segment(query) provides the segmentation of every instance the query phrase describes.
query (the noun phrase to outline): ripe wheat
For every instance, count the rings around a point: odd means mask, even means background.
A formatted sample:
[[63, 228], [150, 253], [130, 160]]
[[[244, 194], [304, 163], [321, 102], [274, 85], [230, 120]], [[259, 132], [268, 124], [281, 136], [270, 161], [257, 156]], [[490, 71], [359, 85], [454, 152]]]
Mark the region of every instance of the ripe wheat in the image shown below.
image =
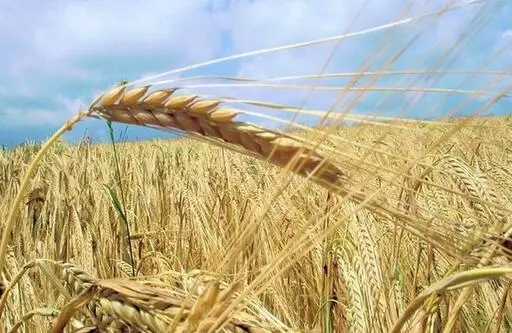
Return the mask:
[[[296, 125], [311, 138], [236, 120], [242, 114], [251, 112], [225, 105], [244, 100], [233, 97], [203, 98], [201, 94], [179, 95], [177, 88], [149, 91], [159, 84], [175, 84], [177, 80], [157, 82], [153, 79], [178, 70], [147, 78], [147, 85], [138, 88], [134, 82], [114, 88], [97, 98], [90, 107], [75, 116], [43, 145], [25, 170], [34, 151], [28, 147], [13, 153], [0, 152], [0, 193], [5, 199], [0, 203], [7, 214], [0, 247], [0, 322], [0, 333], [44, 329], [43, 321], [56, 332], [96, 333], [103, 332], [214, 332], [293, 333], [292, 327], [317, 327], [316, 332], [424, 332], [509, 331], [512, 323], [509, 258], [498, 251], [510, 252], [512, 170], [510, 117], [499, 120], [414, 121], [404, 118], [345, 116], [364, 125], [350, 129], [322, 126]], [[395, 56], [369, 59], [367, 63], [385, 63], [380, 70], [370, 72], [365, 64], [357, 73], [299, 75], [262, 80], [222, 77], [229, 80], [254, 81], [253, 85], [209, 84], [204, 86], [233, 88], [245, 86], [303, 91], [310, 86], [273, 84], [269, 81], [300, 79], [354, 77], [345, 87], [317, 85], [318, 91], [356, 94], [346, 109], [352, 111], [363, 92], [419, 94], [441, 93], [489, 100], [476, 113], [510, 94], [509, 86], [493, 94], [493, 84], [477, 89], [426, 87], [381, 87], [369, 82], [358, 88], [357, 78], [398, 75], [445, 75], [465, 72], [471, 75], [511, 76], [505, 65], [500, 71], [388, 70], [409, 44]], [[113, 122], [174, 131], [272, 163], [278, 170], [213, 147], [198, 147], [185, 140], [183, 145], [136, 144], [122, 148], [121, 171], [113, 175], [110, 150], [88, 144], [73, 148], [51, 149], [62, 134], [87, 117], [96, 115]], [[472, 0], [443, 5], [442, 9], [355, 33], [325, 39], [337, 40], [404, 25], [478, 3], [498, 3], [490, 0]], [[302, 110], [271, 102], [245, 100], [245, 105], [262, 106], [331, 120], [345, 117], [330, 111]], [[284, 177], [290, 188], [280, 183], [275, 172], [284, 168], [304, 177]], [[120, 199], [102, 187], [115, 179], [121, 191]], [[205, 267], [217, 273], [207, 278], [198, 273]], [[462, 38], [481, 22], [475, 19]], [[283, 119], [268, 117], [278, 123], [288, 123]], [[311, 179], [324, 188], [310, 185]], [[316, 40], [301, 45], [318, 45]], [[280, 48], [293, 49], [300, 44]], [[25, 201], [27, 210], [19, 209]]]
[[125, 86], [119, 86], [101, 96], [96, 105], [92, 105], [91, 109], [111, 121], [129, 124], [142, 125], [152, 125], [161, 128], [174, 129], [202, 135], [244, 148], [249, 152], [278, 166], [284, 167], [294, 162], [293, 170], [299, 174], [320, 179], [332, 184], [342, 183], [345, 176], [342, 170], [322, 156], [304, 142], [290, 136], [247, 123], [234, 121], [235, 117], [239, 114], [239, 110], [220, 107], [221, 102], [217, 100], [204, 100], [192, 95], [173, 96], [175, 89], [159, 90], [147, 94], [149, 86], [133, 89], [127, 92]]

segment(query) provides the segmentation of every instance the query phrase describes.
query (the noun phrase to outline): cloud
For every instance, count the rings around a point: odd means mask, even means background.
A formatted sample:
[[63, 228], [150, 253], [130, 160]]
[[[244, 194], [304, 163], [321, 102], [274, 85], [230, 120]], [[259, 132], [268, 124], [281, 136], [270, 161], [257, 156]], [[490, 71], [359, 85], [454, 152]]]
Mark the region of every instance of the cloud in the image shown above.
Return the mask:
[[[216, 23], [215, 18], [205, 10], [206, 2], [201, 0], [197, 1], [177, 1], [153, 0], [142, 3], [138, 1], [115, 2], [93, 1], [69, 1], [56, 3], [55, 8], [44, 10], [40, 23], [45, 28], [37, 30], [30, 40], [30, 44], [37, 53], [51, 60], [82, 58], [85, 54], [102, 55], [111, 55], [114, 47], [117, 54], [146, 54], [165, 53], [174, 52], [194, 61], [212, 54], [212, 47], [220, 37], [215, 33]], [[203, 54], [194, 52], [201, 50]]]
[[61, 95], [56, 97], [52, 106], [52, 108], [42, 108], [32, 107], [4, 108], [0, 110], [0, 117], [4, 124], [15, 127], [25, 127], [54, 126], [60, 125], [67, 119], [71, 117], [87, 105], [84, 99], [80, 98], [73, 98], [71, 99]]
[[[109, 78], [108, 71], [116, 71], [116, 66], [126, 69], [137, 64], [130, 63], [138, 58], [148, 58], [161, 57], [177, 62], [195, 62], [212, 57], [220, 44], [216, 17], [205, 9], [206, 1], [175, 1], [153, 0], [142, 3], [138, 1], [114, 2], [107, 2], [96, 0], [86, 2], [74, 0], [9, 4], [0, 15], [5, 19], [1, 26], [4, 42], [10, 46], [7, 53], [3, 55], [5, 63], [3, 74], [12, 80], [8, 85], [14, 85], [14, 90], [26, 86], [36, 87], [43, 78], [94, 81], [95, 77]], [[142, 69], [129, 71], [135, 73]], [[21, 25], [24, 29], [15, 29]]]
[[[75, 112], [81, 104], [86, 105], [97, 93], [122, 79], [132, 79], [228, 55], [359, 31], [442, 8], [457, 1], [433, 0], [416, 0], [404, 5], [403, 0], [318, 1], [304, 0], [277, 1], [273, 0], [211, 0], [183, 1], [156, 0], [112, 2], [67, 0], [63, 1], [52, 0], [44, 2], [0, 2], [0, 45], [3, 51], [0, 55], [0, 130], [17, 128], [21, 132], [26, 128], [53, 128]], [[479, 69], [484, 65], [489, 69], [510, 70], [512, 59], [510, 55], [512, 4], [506, 1], [487, 1], [488, 5], [471, 6], [409, 24], [334, 42], [235, 60], [193, 70], [173, 77], [195, 75], [238, 75], [258, 78], [319, 73], [325, 68], [326, 72], [356, 72], [370, 63], [368, 70], [377, 70], [387, 63], [390, 69], [436, 69], [436, 62], [451, 68]], [[192, 92], [232, 96], [299, 105], [308, 97], [306, 105], [312, 108], [328, 108], [337, 98], [338, 92], [278, 90], [260, 87], [220, 87], [216, 88], [191, 88]], [[429, 94], [368, 92], [354, 106], [353, 112], [401, 112], [412, 99], [417, 105], [433, 100], [449, 109], [451, 96]], [[430, 77], [395, 76], [380, 79], [370, 78], [358, 79], [357, 86], [373, 85], [432, 86], [456, 87], [462, 84], [475, 89], [487, 83], [454, 76], [437, 79]], [[342, 86], [350, 83], [350, 77], [318, 81], [306, 80], [289, 82], [289, 84], [305, 83]], [[91, 135], [100, 138], [103, 125], [97, 121], [89, 121]], [[137, 137], [156, 135], [153, 130], [133, 130]], [[44, 130], [33, 130], [33, 139], [41, 139]], [[346, 105], [357, 93], [348, 93], [342, 100]], [[433, 114], [425, 109], [412, 108], [418, 114]], [[447, 109], [438, 109], [437, 114], [445, 114]], [[485, 12], [492, 15], [474, 17]], [[465, 33], [464, 44], [459, 43]], [[18, 138], [24, 141], [25, 133]]]

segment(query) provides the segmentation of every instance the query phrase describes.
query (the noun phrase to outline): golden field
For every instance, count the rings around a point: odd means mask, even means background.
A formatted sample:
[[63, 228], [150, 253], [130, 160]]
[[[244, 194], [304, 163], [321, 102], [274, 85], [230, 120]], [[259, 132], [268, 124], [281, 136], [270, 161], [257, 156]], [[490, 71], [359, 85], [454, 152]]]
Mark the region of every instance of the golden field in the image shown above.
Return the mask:
[[[65, 332], [172, 332], [173, 327], [182, 332], [220, 330], [216, 323], [226, 324], [223, 330], [258, 332], [389, 332], [484, 332], [506, 332], [512, 330], [510, 279], [512, 268], [506, 255], [508, 243], [503, 241], [512, 226], [512, 117], [495, 117], [427, 122], [396, 122], [341, 128], [329, 136], [330, 155], [346, 176], [342, 192], [332, 192], [309, 180], [252, 157], [190, 139], [93, 145], [85, 142], [76, 147], [59, 142], [42, 158], [15, 222], [6, 255], [1, 319], [3, 332], [57, 332], [55, 322], [67, 323]], [[37, 148], [26, 146], [0, 153], [0, 220], [4, 221]], [[377, 204], [352, 200], [342, 193], [357, 193]]]

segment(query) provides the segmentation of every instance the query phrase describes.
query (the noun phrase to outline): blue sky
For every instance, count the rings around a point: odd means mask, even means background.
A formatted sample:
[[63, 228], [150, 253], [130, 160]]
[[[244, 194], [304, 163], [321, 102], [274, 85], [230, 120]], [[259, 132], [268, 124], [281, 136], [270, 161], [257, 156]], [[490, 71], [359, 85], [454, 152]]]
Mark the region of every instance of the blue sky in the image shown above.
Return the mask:
[[[438, 9], [449, 4], [463, 3], [469, 0], [369, 0], [365, 1], [315, 0], [205, 0], [183, 1], [168, 0], [80, 1], [76, 0], [16, 1], [0, 0], [0, 144], [12, 146], [27, 140], [42, 140], [52, 133], [82, 106], [86, 106], [96, 95], [122, 79], [134, 80], [149, 75], [233, 54], [359, 31]], [[465, 6], [438, 17], [431, 17], [414, 23], [342, 40], [338, 46], [335, 42], [234, 60], [181, 73], [181, 77], [197, 75], [239, 75], [259, 78], [319, 73], [337, 48], [325, 72], [354, 72], [369, 64], [368, 70], [376, 70], [398, 55], [400, 49], [406, 49], [387, 70], [439, 69], [512, 71], [512, 0], [488, 0], [479, 5]], [[350, 112], [405, 116], [434, 117], [454, 112], [454, 105], [466, 102], [464, 112], [470, 112], [487, 101], [485, 97], [423, 93], [372, 93], [368, 92], [354, 105]], [[489, 89], [493, 76], [466, 77], [458, 75], [437, 78], [393, 76], [370, 83], [375, 86], [413, 86], [476, 89], [499, 91], [512, 83], [512, 76], [503, 76]], [[190, 88], [190, 92], [232, 96], [299, 105], [309, 92], [244, 87], [240, 88], [228, 87], [210, 88]], [[91, 118], [78, 126], [65, 137], [72, 142], [87, 133], [96, 141], [106, 140], [108, 133], [105, 123]], [[306, 107], [325, 109], [334, 102], [337, 93], [323, 91], [309, 95]], [[129, 139], [169, 136], [165, 133], [151, 129], [128, 127]], [[509, 113], [512, 109], [511, 99], [501, 99], [489, 111], [493, 113]], [[342, 86], [350, 79], [323, 80], [324, 85]], [[460, 39], [464, 44], [450, 52]], [[368, 85], [370, 81], [360, 80], [358, 86]], [[266, 121], [254, 119], [257, 124]]]

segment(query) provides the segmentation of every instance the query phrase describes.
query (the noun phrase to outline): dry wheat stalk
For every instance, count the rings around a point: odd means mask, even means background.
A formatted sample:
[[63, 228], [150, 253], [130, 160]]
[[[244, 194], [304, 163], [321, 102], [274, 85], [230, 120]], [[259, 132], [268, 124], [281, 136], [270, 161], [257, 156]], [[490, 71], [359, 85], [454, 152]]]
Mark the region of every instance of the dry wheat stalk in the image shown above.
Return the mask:
[[[18, 322], [9, 330], [9, 333], [13, 333], [17, 332], [20, 327], [25, 323], [32, 319], [34, 316], [49, 317], [56, 317], [59, 313], [59, 311], [55, 309], [47, 308], [41, 308], [39, 309], [35, 309], [26, 313], [22, 315]], [[79, 325], [81, 323], [77, 323], [73, 326]]]
[[79, 308], [92, 302], [111, 318], [123, 323], [129, 328], [134, 329], [139, 332], [168, 332], [171, 328], [171, 332], [206, 332], [211, 328], [219, 329], [221, 324], [225, 325], [223, 332], [271, 332], [271, 331], [241, 322], [232, 317], [225, 323], [218, 323], [216, 320], [226, 308], [237, 286], [236, 284], [231, 285], [227, 290], [221, 291], [218, 284], [213, 283], [204, 294], [195, 303], [175, 294], [168, 290], [161, 288], [123, 279], [108, 279], [106, 280], [97, 280], [91, 284], [81, 293], [67, 304], [62, 310], [54, 325], [53, 332], [62, 332], [68, 322]]
[[98, 327], [94, 326], [86, 326], [88, 327], [83, 327], [76, 330], [73, 330], [72, 333], [101, 333], [101, 331]]
[[344, 173], [336, 166], [328, 161], [311, 146], [294, 137], [272, 131], [244, 122], [238, 122], [233, 119], [242, 111], [220, 106], [221, 101], [213, 99], [202, 99], [195, 95], [188, 95], [174, 96], [175, 89], [163, 89], [148, 93], [150, 86], [146, 86], [126, 91], [126, 86], [120, 86], [109, 91], [100, 97], [97, 103], [92, 105], [91, 109], [110, 121], [136, 125], [153, 126], [166, 129], [174, 129], [203, 136], [242, 148], [265, 160], [282, 167], [293, 164], [293, 171], [301, 175], [320, 179], [331, 184], [340, 183], [347, 178]]
[[[84, 321], [88, 329], [110, 330], [128, 332], [165, 332], [171, 328], [177, 332], [206, 332], [207, 328], [217, 327], [222, 323], [216, 323], [216, 319], [227, 308], [235, 294], [238, 284], [227, 285], [224, 289], [220, 288], [219, 282], [213, 281], [204, 293], [195, 301], [182, 293], [163, 286], [141, 281], [137, 282], [125, 279], [98, 280], [73, 264], [65, 263], [56, 263], [61, 275], [61, 279], [65, 281], [69, 293], [75, 297], [62, 312], [57, 320], [56, 330], [62, 329], [71, 318], [71, 314], [84, 305], [89, 315], [89, 321]], [[280, 324], [278, 329], [273, 323], [261, 324], [263, 321], [245, 311], [228, 316], [224, 332], [293, 332]], [[271, 325], [273, 330], [262, 328]]]
[[[213, 143], [217, 143], [224, 147], [233, 148], [238, 151], [270, 162], [277, 166], [286, 168], [302, 176], [308, 176], [318, 184], [365, 206], [385, 217], [394, 216], [401, 225], [421, 238], [427, 238], [434, 242], [439, 241], [438, 245], [447, 247], [449, 243], [442, 241], [443, 234], [435, 234], [435, 230], [429, 229], [427, 221], [418, 219], [381, 202], [381, 198], [376, 198], [361, 191], [358, 186], [349, 191], [349, 177], [336, 165], [320, 153], [317, 145], [294, 136], [273, 131], [247, 123], [234, 121], [235, 116], [244, 111], [220, 106], [221, 102], [216, 99], [203, 99], [195, 95], [173, 96], [177, 89], [163, 89], [148, 93], [151, 85], [125, 90], [127, 86], [123, 85], [112, 89], [99, 97], [90, 105], [89, 114], [96, 113], [109, 121], [151, 127], [166, 130], [176, 130], [204, 138]], [[460, 251], [454, 247], [453, 252]]]

